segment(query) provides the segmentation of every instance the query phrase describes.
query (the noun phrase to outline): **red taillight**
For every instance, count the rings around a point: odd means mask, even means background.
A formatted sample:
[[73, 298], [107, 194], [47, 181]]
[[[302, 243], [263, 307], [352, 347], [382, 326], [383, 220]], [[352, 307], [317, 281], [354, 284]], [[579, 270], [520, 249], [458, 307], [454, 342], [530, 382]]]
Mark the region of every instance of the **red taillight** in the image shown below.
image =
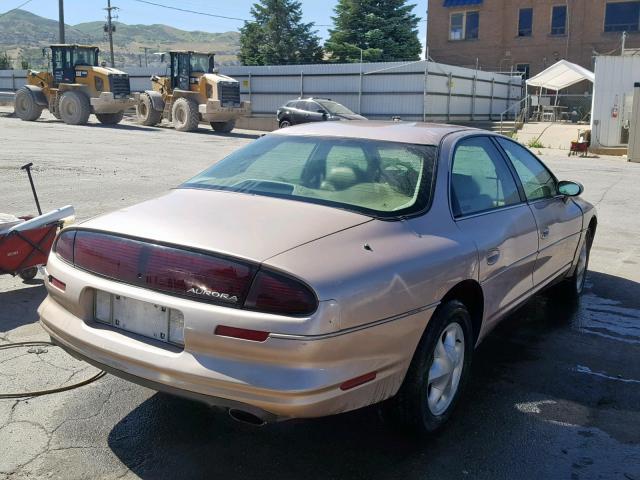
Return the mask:
[[211, 254], [156, 244], [109, 234], [82, 230], [70, 230], [62, 233], [57, 240], [56, 251], [60, 257], [80, 268], [124, 283], [190, 298], [263, 312], [285, 315], [309, 315], [317, 309], [318, 302], [314, 293], [302, 282], [282, 274], [258, 268], [248, 263]]
[[260, 270], [257, 274], [245, 303], [245, 308], [264, 312], [288, 315], [304, 315], [313, 313], [316, 309], [318, 303], [314, 294], [307, 286], [296, 280], [280, 274], [264, 270]]
[[74, 242], [76, 233], [75, 229], [70, 231], [63, 231], [57, 238], [55, 247], [55, 251], [59, 257], [68, 262], [72, 264], [74, 260], [73, 257]]
[[216, 327], [214, 332], [216, 335], [241, 339], [259, 342], [263, 342], [269, 337], [269, 332], [268, 332], [239, 328], [220, 325]]
[[256, 268], [238, 261], [200, 253], [99, 233], [84, 231], [77, 231], [74, 254], [75, 266], [123, 282], [160, 291], [217, 303], [240, 306], [245, 298]]

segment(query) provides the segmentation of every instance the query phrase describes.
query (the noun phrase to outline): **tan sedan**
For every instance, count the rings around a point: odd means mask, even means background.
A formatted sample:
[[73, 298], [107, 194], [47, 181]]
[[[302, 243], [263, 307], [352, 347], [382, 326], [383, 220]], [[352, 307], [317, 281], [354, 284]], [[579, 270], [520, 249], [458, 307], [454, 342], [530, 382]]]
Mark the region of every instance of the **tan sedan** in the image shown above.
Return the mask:
[[73, 355], [133, 382], [225, 407], [235, 419], [258, 424], [287, 418], [329, 416], [386, 400], [396, 419], [423, 433], [435, 430], [449, 418], [467, 380], [474, 348], [503, 317], [545, 287], [559, 282], [568, 294], [578, 295], [582, 290], [596, 224], [595, 208], [580, 198], [581, 185], [557, 180], [537, 157], [517, 143], [485, 131], [447, 125], [356, 121], [309, 124], [276, 131], [242, 148], [164, 196], [69, 227], [60, 234], [46, 267], [48, 296], [39, 309], [42, 324], [53, 340]]

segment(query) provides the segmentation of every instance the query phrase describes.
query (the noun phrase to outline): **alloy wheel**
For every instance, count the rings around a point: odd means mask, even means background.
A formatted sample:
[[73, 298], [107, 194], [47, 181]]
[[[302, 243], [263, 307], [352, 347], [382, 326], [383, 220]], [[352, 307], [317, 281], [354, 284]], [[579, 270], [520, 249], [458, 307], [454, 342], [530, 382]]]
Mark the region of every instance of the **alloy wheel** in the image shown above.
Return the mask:
[[436, 343], [428, 376], [427, 397], [428, 406], [432, 414], [437, 416], [443, 414], [451, 403], [458, 389], [462, 372], [464, 366], [465, 344], [464, 332], [459, 323], [453, 322], [444, 329]]
[[587, 241], [585, 241], [582, 246], [580, 252], [577, 265], [575, 274], [576, 290], [577, 293], [581, 293], [584, 287], [586, 277], [587, 263]]

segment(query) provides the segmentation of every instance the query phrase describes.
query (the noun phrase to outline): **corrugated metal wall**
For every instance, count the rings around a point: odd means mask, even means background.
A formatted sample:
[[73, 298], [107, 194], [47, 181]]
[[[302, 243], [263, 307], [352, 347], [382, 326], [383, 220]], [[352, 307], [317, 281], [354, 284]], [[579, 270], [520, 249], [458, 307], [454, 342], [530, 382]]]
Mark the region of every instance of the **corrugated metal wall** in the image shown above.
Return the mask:
[[593, 147], [618, 147], [626, 145], [626, 136], [623, 132], [623, 127], [630, 121], [634, 82], [640, 81], [640, 57], [634, 56], [597, 56], [595, 64], [595, 78], [591, 116], [592, 143]]
[[[336, 64], [272, 66], [229, 66], [220, 68], [220, 72], [240, 80], [242, 99], [251, 101], [253, 114], [260, 116], [274, 116], [276, 109], [287, 101], [300, 96], [314, 96], [330, 98], [343, 104], [352, 110], [372, 119], [396, 116], [409, 120], [461, 121], [494, 119], [522, 97], [521, 78], [430, 62]], [[150, 88], [149, 75], [154, 74], [165, 74], [165, 69], [130, 68], [132, 91], [140, 91]], [[24, 84], [26, 71], [0, 71], [0, 90], [18, 88]]]

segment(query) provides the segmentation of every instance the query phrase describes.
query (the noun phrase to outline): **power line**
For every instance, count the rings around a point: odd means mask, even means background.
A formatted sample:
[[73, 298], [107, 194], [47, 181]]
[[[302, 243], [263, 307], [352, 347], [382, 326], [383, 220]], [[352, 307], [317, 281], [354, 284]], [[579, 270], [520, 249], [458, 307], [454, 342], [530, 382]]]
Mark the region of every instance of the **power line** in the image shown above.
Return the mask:
[[0, 13], [0, 17], [2, 17], [14, 11], [19, 9], [25, 5], [29, 3], [34, 0], [27, 0], [18, 6], [5, 12], [1, 14]]
[[134, 1], [159, 7], [178, 11], [195, 14], [212, 17], [247, 22], [251, 22], [252, 20], [242, 18], [225, 16], [192, 10], [175, 7], [170, 6], [157, 3], [145, 0], [134, 0]]

